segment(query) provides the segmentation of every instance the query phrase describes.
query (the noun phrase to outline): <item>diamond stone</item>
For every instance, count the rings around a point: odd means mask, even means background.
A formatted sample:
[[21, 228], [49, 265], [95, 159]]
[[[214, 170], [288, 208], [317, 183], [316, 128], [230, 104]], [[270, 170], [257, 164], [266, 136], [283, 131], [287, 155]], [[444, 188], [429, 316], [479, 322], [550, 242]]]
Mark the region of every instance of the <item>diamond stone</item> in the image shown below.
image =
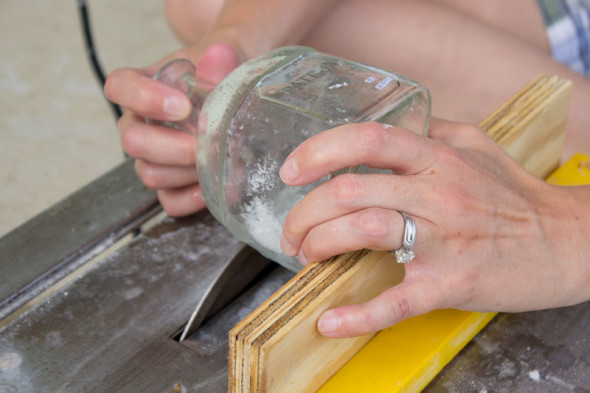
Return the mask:
[[414, 259], [415, 255], [413, 251], [409, 249], [401, 248], [396, 250], [395, 249], [395, 254], [397, 262], [400, 263], [404, 263], [402, 264], [408, 263]]

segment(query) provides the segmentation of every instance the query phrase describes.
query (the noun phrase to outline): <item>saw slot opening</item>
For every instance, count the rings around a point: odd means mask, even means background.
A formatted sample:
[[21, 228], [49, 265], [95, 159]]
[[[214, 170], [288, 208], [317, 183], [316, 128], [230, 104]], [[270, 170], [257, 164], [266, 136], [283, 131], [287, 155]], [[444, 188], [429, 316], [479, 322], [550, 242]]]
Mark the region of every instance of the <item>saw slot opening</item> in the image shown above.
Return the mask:
[[[219, 313], [253, 288], [258, 285], [277, 269], [278, 265], [267, 259], [255, 251], [250, 248], [240, 256], [241, 261], [237, 262], [232, 273], [223, 280], [219, 280], [211, 286], [220, 286], [215, 290], [211, 290], [204, 295], [206, 299], [199, 299], [194, 302], [197, 308], [192, 315], [187, 315], [187, 322], [180, 327], [170, 336], [173, 340], [184, 343], [192, 336], [196, 334], [201, 326], [207, 323]], [[197, 317], [199, 321], [194, 321], [188, 332], [184, 333], [187, 327], [195, 313], [202, 313]], [[227, 335], [227, 331], [223, 334]], [[183, 333], [185, 336], [183, 340]]]

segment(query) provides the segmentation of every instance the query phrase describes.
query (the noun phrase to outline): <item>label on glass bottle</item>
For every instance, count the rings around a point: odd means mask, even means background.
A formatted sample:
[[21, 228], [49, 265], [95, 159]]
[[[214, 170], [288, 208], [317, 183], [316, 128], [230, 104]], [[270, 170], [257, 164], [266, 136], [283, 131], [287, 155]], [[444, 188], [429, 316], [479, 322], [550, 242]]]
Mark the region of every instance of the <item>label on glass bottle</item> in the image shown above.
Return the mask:
[[400, 88], [400, 83], [394, 75], [379, 69], [361, 64], [340, 59], [327, 57], [316, 53], [309, 53], [295, 60], [288, 65], [288, 70], [279, 69], [261, 79], [257, 84], [258, 92], [261, 98], [319, 118], [333, 124], [341, 124], [353, 121], [359, 121], [366, 117], [376, 105]]

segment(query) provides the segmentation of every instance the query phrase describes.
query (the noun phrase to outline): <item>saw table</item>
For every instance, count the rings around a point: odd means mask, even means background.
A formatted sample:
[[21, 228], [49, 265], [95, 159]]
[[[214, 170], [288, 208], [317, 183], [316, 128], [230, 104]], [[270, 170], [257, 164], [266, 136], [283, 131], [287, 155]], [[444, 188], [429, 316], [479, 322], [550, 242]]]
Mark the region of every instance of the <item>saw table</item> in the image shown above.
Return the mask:
[[[134, 174], [132, 162], [126, 162], [67, 199], [0, 239], [0, 392], [136, 393], [227, 392], [227, 332], [293, 275], [238, 242], [205, 211], [183, 220], [163, 217], [154, 193], [143, 188]], [[425, 392], [590, 392], [590, 302], [571, 307], [530, 313], [497, 315], [425, 388]], [[381, 388], [375, 374], [367, 375], [363, 369], [367, 363], [379, 363], [394, 351], [385, 344], [396, 336], [379, 334], [324, 386], [326, 390], [340, 379], [357, 383], [336, 391], [399, 391], [393, 383]], [[588, 182], [590, 176], [585, 157], [577, 156], [553, 178], [554, 182], [564, 184]], [[199, 322], [182, 343], [178, 337], [197, 305]], [[405, 338], [403, 349], [411, 353], [403, 361], [405, 367], [412, 367], [411, 350], [430, 345]], [[403, 328], [411, 333], [438, 326], [413, 326], [411, 319]]]
[[[424, 390], [428, 392], [590, 392], [590, 302], [567, 308], [538, 312], [500, 315], [440, 310], [404, 321], [375, 335], [345, 340], [331, 340], [320, 336], [315, 328], [316, 315], [335, 300], [366, 294], [359, 287], [389, 287], [401, 271], [392, 273], [393, 262], [369, 251], [351, 253], [367, 259], [348, 258], [344, 263], [317, 263], [304, 268], [296, 277], [239, 242], [205, 211], [177, 221], [163, 215], [154, 192], [145, 189], [136, 177], [130, 160], [0, 239], [0, 393], [153, 392], [157, 393], [226, 392], [228, 387], [263, 392], [395, 392]], [[552, 75], [540, 75], [480, 123], [483, 130], [518, 162], [535, 176], [546, 177], [558, 164], [572, 83]], [[548, 179], [557, 185], [590, 184], [588, 157], [576, 156]], [[257, 338], [268, 334], [274, 336], [259, 347]], [[230, 328], [241, 341], [227, 341]], [[228, 385], [228, 369], [234, 377]], [[229, 348], [246, 349], [241, 354]]]

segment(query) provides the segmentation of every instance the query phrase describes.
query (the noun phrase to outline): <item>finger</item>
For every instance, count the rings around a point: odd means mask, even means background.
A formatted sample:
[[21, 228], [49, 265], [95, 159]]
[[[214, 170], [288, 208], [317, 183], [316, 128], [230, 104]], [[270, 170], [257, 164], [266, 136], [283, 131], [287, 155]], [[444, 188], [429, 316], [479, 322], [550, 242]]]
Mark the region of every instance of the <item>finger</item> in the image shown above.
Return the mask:
[[130, 112], [126, 112], [119, 121], [120, 134], [123, 147], [127, 154], [133, 158], [146, 160], [154, 164], [173, 166], [195, 166], [195, 138], [188, 134], [166, 127], [146, 124], [139, 116]]
[[[440, 141], [455, 149], [450, 149], [445, 152], [441, 151], [441, 157], [452, 150], [456, 152], [460, 151], [465, 157], [469, 156], [473, 162], [478, 162], [483, 166], [487, 167], [499, 177], [505, 177], [505, 174], [514, 171], [521, 167], [516, 160], [509, 155], [481, 128], [471, 124], [453, 122], [440, 119], [434, 119], [431, 123], [429, 134], [430, 138]], [[485, 164], [487, 162], [494, 162], [494, 165]]]
[[421, 176], [376, 175], [365, 175], [343, 174], [327, 182], [321, 184], [310, 192], [288, 212], [283, 227], [283, 245], [285, 254], [293, 256], [297, 254], [305, 237], [312, 228], [340, 217], [369, 208], [378, 208], [405, 212], [414, 217], [426, 217], [426, 211], [431, 205], [430, 200], [432, 191], [427, 179]]
[[[401, 247], [405, 223], [400, 213], [396, 211], [377, 208], [370, 208], [337, 218], [312, 228], [303, 240], [298, 255], [301, 263], [305, 265], [309, 262], [322, 261], [339, 254], [360, 249], [385, 250], [394, 250]], [[417, 255], [429, 254], [423, 248], [429, 244], [430, 232], [429, 223], [424, 220], [414, 218], [418, 235], [413, 249]]]
[[201, 191], [198, 184], [194, 184], [189, 186], [180, 188], [160, 190], [157, 192], [160, 202], [165, 210], [170, 216], [177, 217], [185, 216], [196, 212], [203, 209], [205, 205], [201, 195]]
[[472, 124], [454, 122], [442, 119], [432, 118], [430, 123], [429, 132], [429, 137], [454, 147], [462, 149], [481, 150], [493, 146], [498, 149], [496, 144], [488, 134], [484, 130], [477, 126]]
[[340, 169], [352, 167], [362, 164], [377, 168], [391, 169], [401, 174], [416, 174], [431, 166], [435, 159], [435, 142], [404, 129], [374, 122], [348, 124], [319, 133], [305, 141], [291, 153], [281, 168], [280, 173], [281, 178], [287, 185], [298, 185], [310, 183]]
[[105, 95], [112, 101], [126, 109], [134, 112], [143, 117], [163, 121], [175, 121], [184, 119], [189, 116], [191, 109], [191, 103], [187, 96], [182, 92], [159, 81], [155, 80], [143, 73], [139, 70], [131, 68], [122, 68], [112, 72], [107, 79], [104, 88]]
[[196, 76], [199, 80], [204, 81], [209, 83], [211, 88], [215, 86], [239, 65], [239, 61], [237, 53], [230, 45], [223, 43], [214, 43], [209, 45], [202, 55], [197, 66]]
[[363, 304], [346, 306], [326, 311], [320, 317], [317, 323], [318, 332], [327, 337], [334, 338], [355, 337], [383, 329], [408, 318], [426, 313], [436, 308], [436, 292], [431, 283], [423, 281], [405, 282], [386, 290], [374, 298]]
[[153, 190], [184, 187], [198, 182], [198, 176], [196, 166], [178, 167], [158, 165], [144, 160], [135, 160], [135, 168], [138, 175], [146, 187]]
[[449, 143], [457, 134], [461, 134], [461, 131], [458, 131], [459, 128], [474, 127], [465, 123], [461, 123], [450, 121], [444, 119], [438, 118], [431, 118], [429, 124], [428, 136], [433, 139], [444, 141], [445, 143]]

